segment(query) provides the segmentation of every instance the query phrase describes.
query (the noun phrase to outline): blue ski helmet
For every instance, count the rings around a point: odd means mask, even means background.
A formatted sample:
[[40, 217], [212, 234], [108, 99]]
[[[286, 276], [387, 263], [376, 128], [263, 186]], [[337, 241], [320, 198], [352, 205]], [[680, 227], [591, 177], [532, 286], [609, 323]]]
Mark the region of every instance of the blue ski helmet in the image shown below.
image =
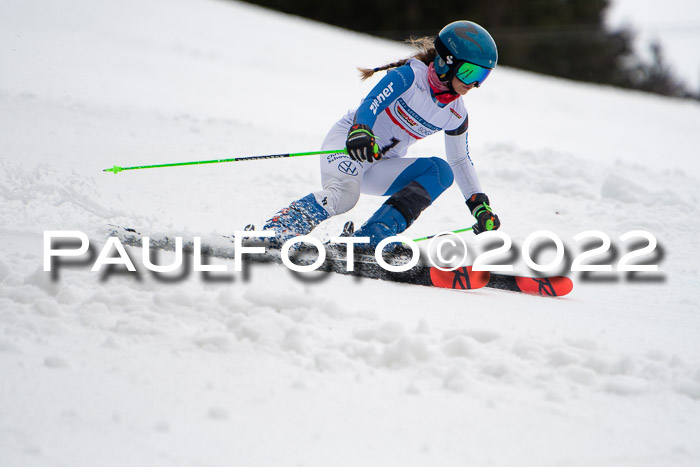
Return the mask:
[[497, 64], [498, 56], [496, 44], [490, 34], [481, 26], [473, 22], [461, 20], [449, 24], [442, 29], [435, 40], [435, 47], [438, 55], [435, 59], [434, 66], [440, 80], [450, 82], [457, 72], [459, 78], [466, 82], [459, 73], [460, 66], [468, 63], [482, 68], [483, 73], [475, 79], [478, 87], [488, 74]]

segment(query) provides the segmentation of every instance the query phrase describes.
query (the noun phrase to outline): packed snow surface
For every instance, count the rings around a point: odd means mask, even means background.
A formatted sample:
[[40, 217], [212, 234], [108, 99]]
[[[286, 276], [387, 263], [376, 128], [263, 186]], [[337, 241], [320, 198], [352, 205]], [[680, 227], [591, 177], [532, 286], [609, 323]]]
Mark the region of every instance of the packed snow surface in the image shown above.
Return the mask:
[[[8, 0], [0, 17], [0, 452], [0, 466], [55, 465], [435, 466], [695, 466], [700, 464], [700, 258], [698, 245], [700, 185], [700, 107], [697, 103], [563, 81], [501, 67], [465, 100], [470, 113], [470, 149], [483, 185], [516, 248], [534, 231], [549, 230], [564, 240], [569, 262], [585, 248], [573, 236], [594, 229], [611, 237], [615, 251], [595, 259], [614, 266], [632, 246], [618, 238], [628, 231], [647, 230], [659, 241], [656, 250], [638, 261], [659, 266], [658, 273], [571, 273], [575, 288], [567, 298], [542, 298], [487, 289], [463, 292], [320, 274], [298, 275], [279, 265], [258, 265], [236, 274], [228, 260], [229, 273], [156, 275], [137, 264], [139, 272], [91, 272], [90, 257], [52, 273], [43, 271], [44, 231], [75, 230], [88, 234], [95, 257], [107, 240], [107, 224], [134, 226], [147, 233], [226, 234], [261, 220], [320, 186], [316, 157], [107, 173], [104, 168], [316, 150], [330, 126], [377, 82], [359, 83], [355, 66], [377, 66], [411, 54], [407, 47], [230, 1], [201, 0], [95, 1]], [[415, 238], [473, 223], [454, 185], [406, 233]], [[356, 208], [316, 229], [319, 239], [337, 234], [346, 220], [362, 223], [383, 200], [365, 195]], [[411, 156], [443, 156], [442, 138], [436, 135], [413, 146]], [[137, 260], [142, 251], [128, 247]]]

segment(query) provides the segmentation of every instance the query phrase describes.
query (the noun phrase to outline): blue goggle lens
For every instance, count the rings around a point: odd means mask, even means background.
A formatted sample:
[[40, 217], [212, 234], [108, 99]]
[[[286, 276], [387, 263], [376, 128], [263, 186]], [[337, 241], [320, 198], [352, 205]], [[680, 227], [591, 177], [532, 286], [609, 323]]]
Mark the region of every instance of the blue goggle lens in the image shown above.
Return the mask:
[[486, 68], [467, 62], [462, 62], [457, 69], [455, 76], [461, 81], [466, 84], [476, 83], [476, 87], [480, 86], [490, 73], [491, 69]]

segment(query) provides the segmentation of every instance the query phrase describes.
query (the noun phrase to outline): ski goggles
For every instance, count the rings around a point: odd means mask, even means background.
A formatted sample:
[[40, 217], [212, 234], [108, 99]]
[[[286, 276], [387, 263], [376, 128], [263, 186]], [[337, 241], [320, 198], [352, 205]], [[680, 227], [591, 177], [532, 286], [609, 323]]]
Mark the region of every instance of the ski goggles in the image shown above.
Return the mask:
[[491, 69], [467, 62], [462, 62], [455, 68], [456, 70], [455, 75], [459, 80], [468, 85], [472, 83], [476, 83], [476, 87], [480, 86], [490, 73]]

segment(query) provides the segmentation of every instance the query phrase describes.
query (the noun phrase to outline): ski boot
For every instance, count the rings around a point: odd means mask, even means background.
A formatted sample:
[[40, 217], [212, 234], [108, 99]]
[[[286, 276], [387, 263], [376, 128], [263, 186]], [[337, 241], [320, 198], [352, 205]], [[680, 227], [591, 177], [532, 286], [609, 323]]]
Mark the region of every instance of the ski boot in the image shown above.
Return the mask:
[[354, 232], [353, 236], [358, 237], [370, 237], [369, 245], [374, 248], [384, 239], [398, 234], [404, 231], [408, 226], [405, 218], [397, 209], [392, 206], [387, 204], [383, 204], [362, 226], [360, 229]]
[[[376, 247], [382, 240], [399, 234], [405, 230], [409, 225], [403, 215], [394, 207], [388, 204], [383, 204], [362, 226], [360, 229], [354, 232], [353, 236], [358, 237], [369, 237], [369, 244], [358, 244], [355, 249], [360, 256], [367, 256], [374, 257]], [[389, 255], [390, 263], [402, 264], [409, 261], [412, 257], [412, 250], [399, 242], [387, 244], [383, 249], [384, 253]]]
[[329, 217], [328, 213], [316, 200], [313, 194], [310, 194], [305, 197], [291, 203], [289, 207], [283, 209], [277, 213], [270, 219], [265, 222], [263, 226], [263, 230], [275, 230], [276, 237], [270, 237], [270, 243], [275, 246], [280, 247], [288, 240], [294, 237], [308, 234], [320, 223]]
[[[424, 209], [431, 204], [432, 198], [422, 185], [414, 181], [391, 196], [363, 225], [359, 230], [355, 232], [354, 236], [370, 237], [369, 247], [364, 248], [373, 250], [383, 239], [397, 235], [404, 231], [411, 225]], [[387, 248], [395, 256], [411, 255], [411, 249], [397, 242], [389, 244]]]

